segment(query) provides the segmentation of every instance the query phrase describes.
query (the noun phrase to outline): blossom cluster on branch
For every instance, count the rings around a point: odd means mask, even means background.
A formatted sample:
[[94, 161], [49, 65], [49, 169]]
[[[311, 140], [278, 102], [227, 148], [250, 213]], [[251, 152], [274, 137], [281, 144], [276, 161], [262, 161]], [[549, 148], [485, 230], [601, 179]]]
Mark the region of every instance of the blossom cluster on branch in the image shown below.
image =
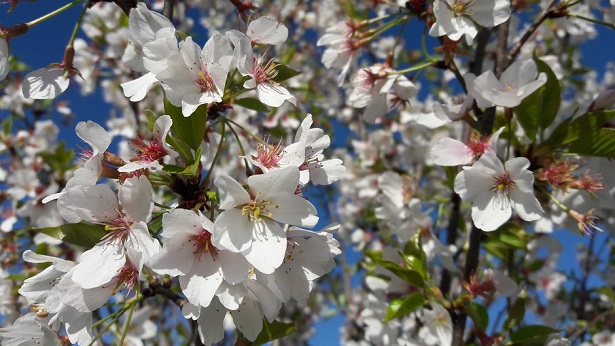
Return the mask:
[[[615, 63], [605, 60], [600, 73], [585, 65], [583, 44], [601, 35], [613, 37], [615, 5], [594, 1], [427, 0], [325, 1], [306, 0], [126, 1], [74, 0], [35, 20], [10, 26], [0, 22], [0, 106], [2, 130], [0, 136], [0, 342], [4, 345], [210, 344], [227, 343], [260, 345], [280, 338], [282, 343], [303, 344], [314, 335], [314, 321], [337, 313], [344, 316], [339, 341], [351, 345], [615, 345], [613, 264], [615, 219], [615, 133]], [[50, 57], [48, 66], [29, 68], [11, 48], [11, 42], [21, 39], [81, 6], [62, 58]], [[81, 96], [104, 98], [83, 115]], [[69, 147], [75, 134], [81, 140], [76, 150]], [[27, 6], [14, 0], [10, 8]]]

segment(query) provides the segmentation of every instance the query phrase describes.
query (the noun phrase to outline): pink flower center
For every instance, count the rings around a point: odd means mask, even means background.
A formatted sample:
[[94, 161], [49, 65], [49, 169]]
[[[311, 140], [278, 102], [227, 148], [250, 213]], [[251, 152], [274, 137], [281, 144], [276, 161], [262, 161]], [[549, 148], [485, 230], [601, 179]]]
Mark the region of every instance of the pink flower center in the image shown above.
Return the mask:
[[478, 157], [482, 155], [488, 148], [488, 137], [486, 138], [481, 138], [481, 137], [478, 133], [474, 132], [466, 143], [467, 147], [469, 147], [475, 157]]
[[508, 172], [505, 172], [505, 173], [499, 176], [494, 176], [493, 178], [494, 182], [492, 186], [492, 191], [495, 192], [502, 193], [506, 195], [508, 195], [510, 191], [514, 188], [516, 184], [515, 183], [511, 178]]
[[284, 153], [282, 147], [281, 141], [275, 146], [268, 144], [257, 144], [257, 156], [252, 156], [253, 159], [257, 161], [263, 166], [267, 168], [274, 168], [279, 166], [279, 163]]
[[130, 141], [138, 151], [136, 154], [138, 161], [143, 162], [149, 163], [161, 160], [164, 156], [168, 155], [168, 151], [164, 148], [163, 144], [159, 139], [155, 138], [151, 141], [149, 145], [145, 143], [141, 138], [135, 138]]
[[129, 293], [136, 286], [138, 282], [139, 272], [137, 268], [133, 264], [126, 260], [126, 264], [119, 270], [117, 275], [115, 277], [115, 282], [118, 289], [121, 285], [128, 289]]
[[253, 78], [257, 84], [268, 84], [273, 83], [277, 84], [273, 80], [279, 72], [274, 68], [277, 66], [273, 59], [269, 60], [266, 64], [263, 64], [263, 57], [259, 56], [258, 58], [254, 58], [254, 65]]
[[110, 243], [117, 244], [123, 242], [130, 233], [131, 229], [130, 226], [134, 223], [130, 219], [125, 216], [119, 216], [110, 223], [110, 224], [105, 226], [105, 230], [110, 231], [101, 240]]
[[217, 90], [216, 85], [211, 75], [207, 70], [203, 68], [199, 73], [199, 77], [196, 81], [196, 83], [200, 88], [202, 93], [209, 92], [216, 92]]
[[210, 253], [213, 259], [216, 260], [218, 253], [218, 249], [212, 244], [211, 239], [212, 234], [206, 230], [202, 229], [200, 233], [196, 235], [189, 236], [189, 241], [194, 247], [193, 254], [200, 260], [201, 256], [206, 253]]

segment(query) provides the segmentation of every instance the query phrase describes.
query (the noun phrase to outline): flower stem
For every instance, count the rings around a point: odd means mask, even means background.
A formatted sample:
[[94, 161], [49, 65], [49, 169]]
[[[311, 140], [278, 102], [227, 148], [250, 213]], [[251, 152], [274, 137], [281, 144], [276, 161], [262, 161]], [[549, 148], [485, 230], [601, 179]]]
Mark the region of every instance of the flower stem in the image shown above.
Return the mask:
[[430, 66], [432, 66], [437, 62], [431, 60], [413, 66], [409, 68], [401, 70], [391, 72], [390, 74], [403, 74], [416, 71], [421, 70]]
[[84, 1], [82, 0], [76, 0], [66, 5], [39, 18], [34, 20], [27, 23], [25, 24], [29, 27], [31, 27], [40, 23], [55, 16], [56, 15]]
[[222, 124], [221, 135], [221, 139], [214, 157], [212, 160], [211, 166], [209, 168], [206, 176], [203, 180], [203, 185], [200, 186], [207, 187], [209, 184], [209, 180], [214, 167], [218, 160], [220, 155], [223, 143], [224, 143], [225, 137], [226, 122], [222, 121], [221, 124]]
[[129, 313], [125, 322], [124, 329], [121, 335], [120, 341], [119, 341], [118, 345], [124, 345], [124, 341], [129, 329], [130, 324], [136, 305], [137, 304], [132, 304], [132, 305], [129, 310]]

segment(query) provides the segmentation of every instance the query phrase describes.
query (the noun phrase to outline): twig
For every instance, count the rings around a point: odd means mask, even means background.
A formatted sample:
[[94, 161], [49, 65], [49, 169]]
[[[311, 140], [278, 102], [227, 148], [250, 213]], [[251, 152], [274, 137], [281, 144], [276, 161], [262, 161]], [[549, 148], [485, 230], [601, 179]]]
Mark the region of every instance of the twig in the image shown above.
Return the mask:
[[528, 29], [517, 43], [513, 47], [510, 51], [507, 57], [508, 64], [514, 60], [521, 50], [523, 46], [529, 39], [543, 22], [548, 18], [552, 11], [556, 0], [550, 0], [549, 4], [532, 25]]

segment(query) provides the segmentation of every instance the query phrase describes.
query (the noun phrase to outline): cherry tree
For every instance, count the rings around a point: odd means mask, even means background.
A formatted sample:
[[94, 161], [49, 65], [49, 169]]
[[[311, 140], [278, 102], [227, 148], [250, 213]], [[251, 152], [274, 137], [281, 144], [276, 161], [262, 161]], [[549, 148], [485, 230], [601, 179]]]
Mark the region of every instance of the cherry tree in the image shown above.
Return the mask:
[[[0, 315], [0, 340], [3, 345], [108, 345], [308, 343], [318, 320], [341, 314], [344, 322], [335, 340], [352, 345], [603, 345], [615, 343], [615, 298], [612, 275], [615, 221], [615, 133], [615, 64], [606, 56], [598, 67], [586, 64], [587, 42], [613, 40], [615, 4], [598, 1], [423, 0], [327, 1], [296, 0], [250, 1], [232, 0], [200, 1], [76, 0], [24, 23], [13, 23], [9, 12], [0, 25], [0, 110], [2, 125], [0, 136]], [[53, 30], [59, 18], [74, 26], [70, 37], [49, 37], [65, 48], [63, 57], [46, 56], [47, 66], [30, 66], [11, 43], [29, 41], [33, 30]], [[104, 98], [86, 114], [76, 111], [85, 96]], [[4, 5], [8, 12], [36, 4], [14, 1]]]

